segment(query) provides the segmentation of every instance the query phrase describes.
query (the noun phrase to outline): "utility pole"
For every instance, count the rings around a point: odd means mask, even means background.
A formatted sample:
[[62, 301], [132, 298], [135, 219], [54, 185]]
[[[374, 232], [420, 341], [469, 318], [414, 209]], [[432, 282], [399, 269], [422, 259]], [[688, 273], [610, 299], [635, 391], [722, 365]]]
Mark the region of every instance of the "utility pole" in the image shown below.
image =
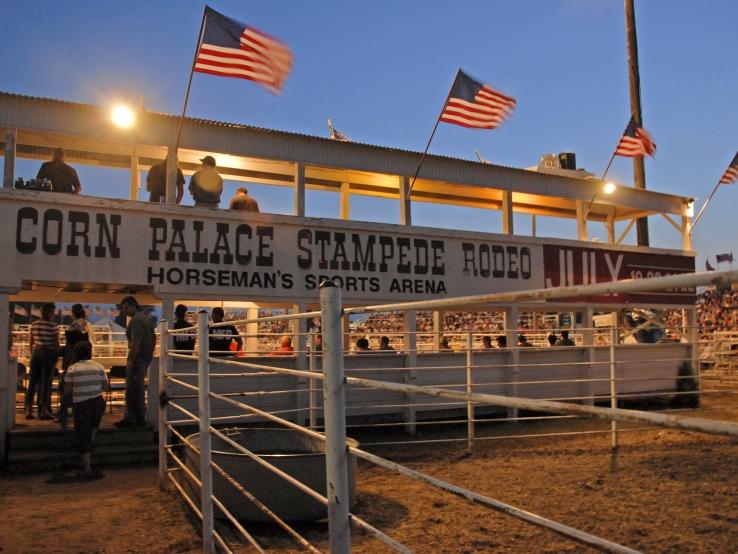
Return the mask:
[[[631, 110], [636, 123], [639, 127], [643, 126], [641, 109], [640, 84], [636, 27], [634, 8], [634, 0], [624, 0], [625, 6], [629, 77]], [[646, 190], [645, 171], [643, 156], [637, 156], [633, 158], [635, 188]], [[644, 217], [637, 220], [637, 245], [642, 246], [649, 246], [648, 218]]]

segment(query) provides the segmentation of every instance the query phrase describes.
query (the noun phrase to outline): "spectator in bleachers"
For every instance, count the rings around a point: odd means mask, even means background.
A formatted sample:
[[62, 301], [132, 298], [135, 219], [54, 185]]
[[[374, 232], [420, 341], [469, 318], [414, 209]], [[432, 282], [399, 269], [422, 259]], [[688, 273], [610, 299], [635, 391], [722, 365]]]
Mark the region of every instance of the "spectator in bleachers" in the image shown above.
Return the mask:
[[378, 350], [380, 351], [391, 352], [395, 352], [395, 350], [390, 344], [390, 340], [388, 336], [381, 336], [380, 338], [380, 342]]
[[561, 338], [556, 342], [556, 346], [575, 346], [575, 342], [569, 337], [569, 331], [565, 330], [561, 331]]
[[525, 335], [521, 333], [522, 334], [518, 334], [518, 347], [531, 347], [534, 346], [530, 343]]
[[552, 347], [556, 345], [557, 341], [557, 337], [555, 333], [550, 333], [547, 337], [547, 339], [549, 347]]
[[495, 340], [496, 340], [497, 347], [498, 349], [502, 349], [507, 348], [507, 339], [505, 335], [498, 335]]
[[290, 355], [294, 353], [294, 350], [291, 336], [287, 335], [282, 335], [279, 340], [279, 348], [272, 354], [279, 355]]
[[490, 336], [486, 335], [482, 337], [482, 349], [486, 350], [494, 348], [492, 346], [492, 340]]
[[355, 346], [355, 353], [362, 353], [371, 352], [369, 346], [369, 342], [366, 338], [362, 337], [362, 338], [357, 339]]

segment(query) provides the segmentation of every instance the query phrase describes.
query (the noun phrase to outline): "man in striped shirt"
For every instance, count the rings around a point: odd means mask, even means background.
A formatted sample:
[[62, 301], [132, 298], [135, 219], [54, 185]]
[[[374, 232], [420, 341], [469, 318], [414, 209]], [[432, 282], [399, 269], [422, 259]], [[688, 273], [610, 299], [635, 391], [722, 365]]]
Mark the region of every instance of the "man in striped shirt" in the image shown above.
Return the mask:
[[102, 392], [110, 390], [108, 378], [102, 365], [92, 359], [92, 346], [89, 341], [81, 340], [74, 345], [74, 356], [78, 361], [70, 366], [67, 371], [64, 387], [64, 394], [71, 397], [73, 407], [75, 438], [76, 446], [81, 455], [82, 477], [90, 477], [94, 476], [91, 466], [91, 454], [93, 441], [105, 410], [105, 403]]
[[34, 419], [32, 407], [34, 396], [37, 392], [37, 412], [40, 419], [45, 420], [54, 418], [51, 412], [51, 388], [53, 377], [53, 373], [59, 353], [59, 340], [58, 327], [52, 320], [55, 313], [55, 304], [47, 303], [41, 307], [41, 319], [35, 321], [31, 324], [29, 345], [31, 352], [29, 383], [25, 398], [25, 419]]

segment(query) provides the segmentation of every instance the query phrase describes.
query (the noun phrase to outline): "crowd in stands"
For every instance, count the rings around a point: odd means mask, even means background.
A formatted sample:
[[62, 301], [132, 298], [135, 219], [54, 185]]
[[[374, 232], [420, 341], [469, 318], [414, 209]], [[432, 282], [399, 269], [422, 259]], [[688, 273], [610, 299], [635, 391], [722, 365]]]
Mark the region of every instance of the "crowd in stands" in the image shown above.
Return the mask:
[[730, 289], [722, 291], [707, 290], [699, 296], [697, 304], [697, 316], [700, 333], [703, 336], [717, 331], [720, 332], [727, 331], [738, 332], [738, 289]]

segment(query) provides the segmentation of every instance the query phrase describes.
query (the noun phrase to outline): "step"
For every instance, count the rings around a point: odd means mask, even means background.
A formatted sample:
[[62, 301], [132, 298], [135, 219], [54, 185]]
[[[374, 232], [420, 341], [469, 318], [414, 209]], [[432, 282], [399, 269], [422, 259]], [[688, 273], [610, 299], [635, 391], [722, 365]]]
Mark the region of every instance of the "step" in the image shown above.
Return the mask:
[[[71, 449], [60, 450], [48, 449], [41, 450], [10, 452], [8, 458], [8, 471], [15, 474], [26, 473], [35, 473], [54, 470], [76, 468], [79, 464], [79, 454]], [[92, 456], [93, 464], [100, 467], [110, 467], [126, 465], [145, 465], [157, 463], [158, 449], [157, 445], [143, 446], [133, 446], [115, 445], [101, 446], [95, 445]]]
[[[28, 431], [14, 430], [9, 434], [8, 446], [11, 453], [16, 450], [21, 451], [43, 450], [55, 448], [61, 450], [69, 448], [73, 440], [73, 432], [71, 428], [67, 431], [63, 431], [60, 427], [55, 430]], [[155, 434], [153, 430], [146, 428], [119, 429], [115, 428], [102, 428], [98, 431], [95, 441], [96, 445], [130, 445], [145, 446], [154, 444]]]

